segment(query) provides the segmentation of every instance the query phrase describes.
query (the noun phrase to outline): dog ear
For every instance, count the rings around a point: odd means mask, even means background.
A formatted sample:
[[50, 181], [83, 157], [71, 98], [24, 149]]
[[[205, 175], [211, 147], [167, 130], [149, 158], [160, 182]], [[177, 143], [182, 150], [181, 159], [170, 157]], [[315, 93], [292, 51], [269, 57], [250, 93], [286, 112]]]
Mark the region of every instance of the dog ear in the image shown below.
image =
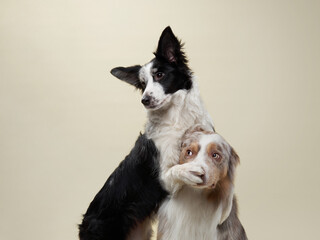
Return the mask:
[[240, 163], [240, 161], [239, 157], [233, 148], [232, 146], [230, 149], [230, 158], [228, 170], [228, 175], [230, 179], [233, 182], [234, 181], [235, 173], [236, 166]]
[[239, 163], [240, 165], [240, 159], [238, 155], [234, 149], [233, 148], [232, 146], [230, 152], [231, 160], [230, 158], [232, 165], [237, 166]]
[[169, 27], [165, 28], [160, 37], [158, 44], [157, 50], [155, 53], [156, 57], [160, 57], [171, 63], [186, 63], [187, 61], [184, 53], [182, 50], [183, 45], [181, 43], [176, 37], [173, 33], [170, 27], [168, 26]]
[[139, 71], [141, 68], [141, 66], [139, 65], [134, 65], [136, 66], [126, 67], [118, 67], [114, 68], [111, 70], [111, 74], [119, 79], [128, 83], [134, 86], [138, 89], [142, 89], [143, 87], [140, 80], [139, 79]]
[[232, 146], [231, 149], [231, 160], [235, 167], [236, 166], [239, 164], [240, 164], [240, 159], [238, 155], [234, 149], [233, 148]]

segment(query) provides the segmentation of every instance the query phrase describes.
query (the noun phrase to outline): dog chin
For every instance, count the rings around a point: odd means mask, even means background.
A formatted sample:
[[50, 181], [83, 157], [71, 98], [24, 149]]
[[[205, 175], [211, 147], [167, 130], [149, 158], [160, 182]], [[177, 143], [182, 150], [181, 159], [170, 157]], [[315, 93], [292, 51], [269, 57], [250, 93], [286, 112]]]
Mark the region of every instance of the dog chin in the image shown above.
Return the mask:
[[161, 106], [157, 105], [152, 105], [148, 106], [145, 106], [146, 109], [151, 111], [155, 111], [161, 108]]
[[205, 189], [212, 190], [216, 188], [216, 184], [214, 183], [201, 183], [197, 185], [194, 187], [201, 189]]
[[168, 105], [169, 101], [170, 101], [170, 97], [168, 97], [164, 99], [159, 103], [152, 103], [151, 105], [147, 106], [145, 106], [146, 109], [151, 111], [155, 111], [163, 108]]

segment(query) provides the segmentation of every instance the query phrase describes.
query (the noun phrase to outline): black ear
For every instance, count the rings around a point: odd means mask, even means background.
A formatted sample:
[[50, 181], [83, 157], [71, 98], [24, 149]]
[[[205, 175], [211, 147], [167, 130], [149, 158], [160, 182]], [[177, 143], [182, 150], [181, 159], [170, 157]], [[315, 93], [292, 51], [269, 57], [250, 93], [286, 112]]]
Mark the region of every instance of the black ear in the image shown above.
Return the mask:
[[158, 43], [158, 47], [156, 53], [155, 51], [155, 56], [163, 58], [167, 61], [171, 63], [186, 63], [187, 61], [184, 52], [182, 52], [182, 48], [183, 46], [173, 33], [170, 27], [169, 26], [164, 29], [164, 30], [161, 35]]
[[139, 71], [141, 68], [141, 66], [139, 65], [134, 65], [136, 66], [126, 67], [128, 68], [122, 67], [118, 67], [114, 68], [111, 70], [111, 74], [119, 79], [128, 83], [134, 86], [139, 89], [142, 89], [142, 87], [141, 83], [139, 79]]

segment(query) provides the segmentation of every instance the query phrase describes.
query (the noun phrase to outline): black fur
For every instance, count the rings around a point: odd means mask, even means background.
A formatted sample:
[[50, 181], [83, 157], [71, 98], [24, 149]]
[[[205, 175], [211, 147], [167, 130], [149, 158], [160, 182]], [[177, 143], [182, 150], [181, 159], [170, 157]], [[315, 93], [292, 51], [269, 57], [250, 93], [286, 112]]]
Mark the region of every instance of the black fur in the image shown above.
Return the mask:
[[165, 74], [163, 78], [159, 82], [162, 86], [164, 90], [165, 94], [172, 94], [181, 89], [185, 89], [188, 90], [190, 89], [192, 85], [192, 81], [190, 76], [187, 72], [183, 71], [180, 71], [177, 67], [173, 66], [167, 62], [162, 60], [161, 58], [155, 58], [153, 61], [153, 68], [156, 68], [158, 72], [161, 72]]
[[[189, 90], [192, 86], [191, 71], [187, 65], [188, 61], [183, 50], [183, 45], [176, 37], [173, 33], [170, 27], [166, 27], [162, 33], [159, 40], [157, 49], [155, 53], [154, 52], [155, 58], [152, 60], [153, 64], [153, 68], [157, 68], [157, 72], [161, 72], [165, 74], [164, 78], [158, 82], [163, 86], [165, 94], [172, 94], [181, 89]], [[130, 67], [118, 67], [111, 70], [111, 74], [119, 79], [124, 81], [130, 84], [143, 91], [145, 87], [142, 83], [139, 78], [139, 71], [141, 66], [137, 65]]]
[[185, 54], [183, 50], [183, 44], [177, 38], [172, 31], [172, 29], [168, 26], [162, 33], [159, 40], [158, 45], [157, 51], [154, 53], [156, 57], [154, 61], [154, 68], [157, 68], [159, 72], [165, 73], [165, 78], [160, 83], [164, 88], [166, 94], [170, 93], [172, 94], [178, 90], [183, 89], [189, 90], [192, 85], [191, 75], [191, 71], [188, 66], [188, 61]]
[[174, 63], [177, 65], [184, 65], [186, 66], [188, 62], [184, 52], [183, 53], [182, 47], [183, 49], [183, 44], [177, 38], [174, 34], [171, 28], [169, 26], [165, 28], [160, 37], [157, 50], [154, 54], [158, 57], [164, 58], [165, 60], [169, 62]]
[[134, 65], [136, 66], [126, 67], [128, 68], [121, 67], [113, 68], [110, 73], [119, 79], [128, 83], [134, 86], [138, 89], [142, 89], [143, 87], [140, 80], [139, 79], [139, 71], [141, 67], [140, 65]]
[[[159, 171], [158, 152], [152, 140], [148, 140], [144, 135], [141, 135], [130, 153], [109, 178], [103, 187], [94, 198], [85, 214], [82, 222], [79, 226], [79, 234], [80, 240], [125, 240], [129, 233], [135, 227], [137, 223], [141, 222], [156, 212], [160, 204], [168, 194], [161, 186], [159, 180]], [[166, 94], [171, 94], [181, 89], [189, 90], [192, 86], [191, 72], [187, 64], [187, 59], [182, 49], [183, 46], [173, 33], [169, 26], [163, 32], [159, 40], [158, 47], [153, 60], [153, 68], [157, 68], [157, 71], [165, 74], [159, 82], [163, 87]], [[140, 65], [136, 65], [131, 67], [118, 67], [111, 70], [111, 74], [141, 90], [144, 91], [145, 85], [139, 78]]]
[[79, 236], [81, 240], [124, 240], [131, 230], [135, 227], [136, 223], [141, 222], [148, 217], [157, 211], [159, 205], [167, 195], [166, 191], [161, 186], [158, 179], [159, 173], [158, 152], [152, 140], [147, 139], [144, 135], [140, 135], [130, 153], [120, 164], [108, 179], [105, 184], [92, 201], [83, 219], [82, 224], [79, 225]]

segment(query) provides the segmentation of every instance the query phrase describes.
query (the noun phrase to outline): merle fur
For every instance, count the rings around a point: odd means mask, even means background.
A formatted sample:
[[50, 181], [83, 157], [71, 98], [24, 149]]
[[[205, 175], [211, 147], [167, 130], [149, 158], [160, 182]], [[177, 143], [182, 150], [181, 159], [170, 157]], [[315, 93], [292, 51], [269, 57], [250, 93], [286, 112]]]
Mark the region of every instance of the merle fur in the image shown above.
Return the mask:
[[232, 209], [228, 218], [220, 225], [218, 225], [218, 230], [220, 235], [220, 239], [225, 240], [233, 239], [240, 240], [248, 240], [245, 230], [242, 225], [238, 217], [238, 205], [237, 200], [235, 195], [233, 199]]
[[113, 172], [104, 185], [94, 198], [85, 214], [82, 222], [79, 226], [79, 236], [81, 240], [125, 240], [128, 235], [138, 222], [141, 222], [155, 213], [163, 199], [167, 196], [167, 192], [161, 187], [159, 180], [159, 173], [158, 152], [152, 140], [147, 139], [144, 135], [140, 135], [137, 140], [134, 147], [129, 154], [120, 164], [117, 169]]

